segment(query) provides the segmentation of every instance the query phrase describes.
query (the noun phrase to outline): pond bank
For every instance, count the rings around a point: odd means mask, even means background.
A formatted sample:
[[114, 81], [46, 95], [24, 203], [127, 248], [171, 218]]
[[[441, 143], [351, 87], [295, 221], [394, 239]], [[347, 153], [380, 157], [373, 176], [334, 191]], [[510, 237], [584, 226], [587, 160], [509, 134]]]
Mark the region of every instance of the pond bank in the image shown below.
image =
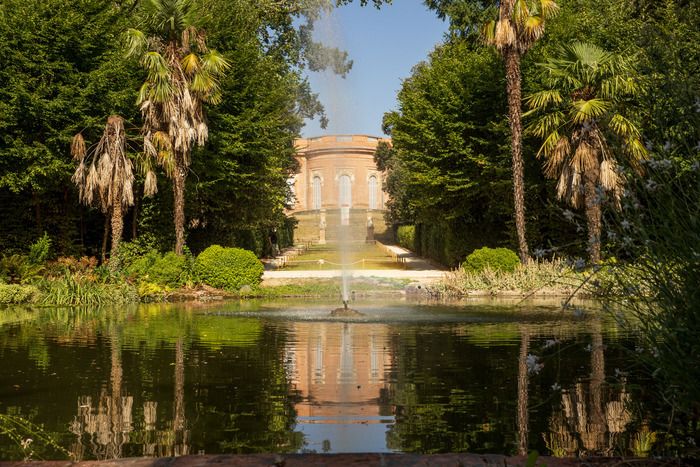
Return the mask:
[[[196, 467], [219, 466], [252, 467], [328, 467], [352, 465], [360, 465], [364, 467], [429, 467], [462, 467], [475, 466], [523, 467], [528, 464], [526, 457], [489, 454], [467, 454], [463, 453], [422, 455], [414, 454], [289, 454], [205, 455], [157, 458], [130, 458], [101, 461], [88, 461], [78, 462], [62, 461], [0, 462], [1, 467], [29, 466], [36, 467]], [[607, 458], [588, 460], [543, 457], [537, 457], [536, 465], [547, 465], [547, 467], [593, 465], [615, 465], [622, 461], [618, 458]]]

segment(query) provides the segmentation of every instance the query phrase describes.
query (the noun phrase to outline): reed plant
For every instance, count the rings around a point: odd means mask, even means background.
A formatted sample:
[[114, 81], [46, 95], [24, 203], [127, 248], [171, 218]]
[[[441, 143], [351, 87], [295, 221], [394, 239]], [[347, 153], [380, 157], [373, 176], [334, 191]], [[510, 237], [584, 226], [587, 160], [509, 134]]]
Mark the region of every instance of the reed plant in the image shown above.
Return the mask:
[[581, 283], [581, 277], [568, 262], [561, 259], [532, 261], [518, 265], [511, 271], [492, 268], [488, 266], [477, 272], [466, 265], [450, 272], [446, 273], [439, 287], [444, 294], [452, 296], [465, 296], [477, 294], [484, 294], [497, 295], [502, 294], [545, 295], [558, 295], [567, 296], [573, 294]]

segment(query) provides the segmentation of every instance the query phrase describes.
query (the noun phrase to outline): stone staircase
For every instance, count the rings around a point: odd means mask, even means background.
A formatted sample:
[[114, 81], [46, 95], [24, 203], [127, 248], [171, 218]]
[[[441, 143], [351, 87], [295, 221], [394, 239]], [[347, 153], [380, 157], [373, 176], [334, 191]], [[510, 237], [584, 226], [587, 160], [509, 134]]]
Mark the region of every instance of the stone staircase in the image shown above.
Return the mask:
[[[295, 232], [294, 240], [299, 243], [316, 242], [319, 240], [319, 225], [321, 217], [320, 211], [315, 210], [296, 213], [293, 216], [298, 222]], [[366, 226], [368, 214], [367, 210], [361, 209], [351, 209], [350, 214], [349, 231], [347, 237], [349, 241], [364, 241], [367, 233], [367, 228]], [[337, 242], [340, 236], [341, 219], [340, 216], [340, 209], [330, 209], [326, 211], [326, 241], [330, 243]], [[386, 236], [387, 232], [387, 227], [384, 220], [384, 211], [375, 210], [371, 212], [374, 228], [375, 237], [381, 238]]]

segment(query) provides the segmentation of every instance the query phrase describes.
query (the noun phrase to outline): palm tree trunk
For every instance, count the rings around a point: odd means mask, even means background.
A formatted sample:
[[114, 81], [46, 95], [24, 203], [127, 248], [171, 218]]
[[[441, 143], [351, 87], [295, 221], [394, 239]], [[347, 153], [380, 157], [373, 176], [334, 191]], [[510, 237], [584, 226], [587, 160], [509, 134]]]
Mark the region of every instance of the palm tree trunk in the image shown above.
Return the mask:
[[123, 231], [123, 219], [121, 199], [121, 193], [117, 193], [115, 196], [116, 201], [112, 207], [111, 222], [111, 238], [110, 261], [110, 268], [114, 270], [118, 268], [118, 250]]
[[525, 328], [521, 328], [521, 344], [518, 365], [517, 405], [518, 451], [518, 455], [527, 455], [528, 451], [528, 426], [529, 422], [528, 411], [528, 377], [527, 358], [529, 346], [529, 333]]
[[185, 244], [185, 215], [184, 211], [185, 205], [185, 181], [187, 173], [187, 169], [184, 163], [184, 155], [179, 152], [176, 156], [176, 165], [173, 177], [174, 209], [174, 221], [176, 238], [175, 239], [175, 253], [179, 255], [183, 255], [183, 248]]
[[110, 231], [110, 226], [111, 216], [107, 215], [105, 217], [103, 236], [101, 251], [101, 261], [103, 264], [106, 260], [106, 254], [109, 237]]
[[588, 233], [588, 238], [590, 261], [594, 264], [600, 262], [601, 258], [601, 243], [600, 243], [602, 223], [602, 214], [600, 198], [596, 192], [598, 176], [598, 173], [592, 173], [584, 173], [585, 178], [584, 185], [585, 209], [586, 213]]
[[520, 260], [524, 265], [529, 259], [529, 255], [526, 237], [524, 182], [524, 167], [522, 153], [521, 93], [521, 80], [520, 55], [518, 51], [512, 47], [506, 47], [503, 51], [505, 63], [509, 121], [511, 132], [511, 142], [514, 200], [514, 206], [516, 230], [518, 241], [518, 248]]

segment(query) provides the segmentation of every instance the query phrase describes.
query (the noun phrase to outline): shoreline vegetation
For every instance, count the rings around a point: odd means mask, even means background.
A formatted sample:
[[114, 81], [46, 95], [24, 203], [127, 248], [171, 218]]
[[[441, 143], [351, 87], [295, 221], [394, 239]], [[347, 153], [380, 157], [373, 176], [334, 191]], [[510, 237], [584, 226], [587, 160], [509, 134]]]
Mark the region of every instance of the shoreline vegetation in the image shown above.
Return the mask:
[[[204, 274], [202, 267], [196, 272], [196, 259], [190, 255], [183, 258], [167, 253], [162, 256], [155, 251], [140, 255], [121, 255], [125, 266], [121, 272], [115, 273], [98, 265], [95, 258], [62, 258], [36, 266], [33, 274], [15, 277], [16, 283], [0, 283], [0, 305], [75, 306], [94, 306], [160, 302], [213, 301], [232, 299], [252, 299], [306, 297], [313, 298], [336, 297], [340, 295], [340, 281], [336, 278], [321, 279], [309, 278], [261, 280], [262, 273], [259, 265], [249, 256], [250, 264], [243, 269], [254, 268], [241, 278], [223, 280], [212, 276], [204, 280], [197, 274]], [[353, 279], [352, 292], [359, 297], [377, 297], [389, 295], [421, 295], [438, 298], [502, 297], [507, 298], [554, 297], [592, 297], [591, 291], [579, 288], [585, 274], [576, 271], [563, 260], [533, 261], [526, 265], [516, 264], [510, 271], [493, 267], [488, 263], [477, 271], [466, 263], [459, 268], [446, 272], [440, 281], [418, 282], [400, 278], [359, 277]], [[209, 284], [218, 280], [218, 288]], [[31, 268], [25, 264], [24, 270]]]

